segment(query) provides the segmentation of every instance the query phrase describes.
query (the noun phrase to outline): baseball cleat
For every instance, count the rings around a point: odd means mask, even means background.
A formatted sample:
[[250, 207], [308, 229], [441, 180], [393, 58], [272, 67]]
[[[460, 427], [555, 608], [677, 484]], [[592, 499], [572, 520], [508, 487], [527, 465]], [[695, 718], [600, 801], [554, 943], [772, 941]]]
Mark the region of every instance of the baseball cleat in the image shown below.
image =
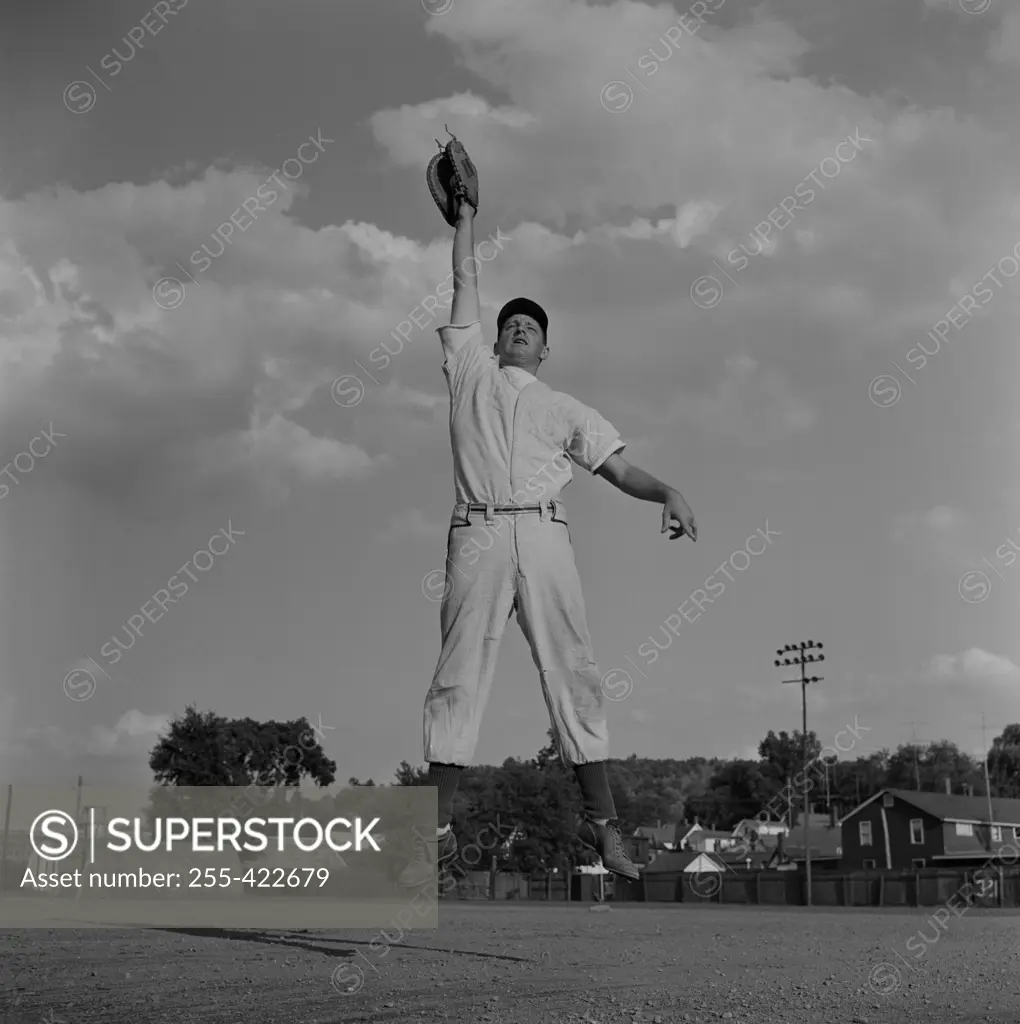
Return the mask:
[[611, 822], [603, 826], [585, 819], [579, 827], [578, 836], [582, 843], [598, 855], [604, 868], [614, 874], [632, 880], [637, 880], [640, 876], [639, 870], [629, 858], [623, 844], [621, 831], [617, 825]]
[[400, 875], [398, 881], [401, 886], [415, 888], [423, 886], [435, 881], [442, 866], [456, 855], [458, 848], [457, 840], [451, 829], [441, 836], [437, 836], [427, 839], [419, 835], [415, 836], [411, 860]]

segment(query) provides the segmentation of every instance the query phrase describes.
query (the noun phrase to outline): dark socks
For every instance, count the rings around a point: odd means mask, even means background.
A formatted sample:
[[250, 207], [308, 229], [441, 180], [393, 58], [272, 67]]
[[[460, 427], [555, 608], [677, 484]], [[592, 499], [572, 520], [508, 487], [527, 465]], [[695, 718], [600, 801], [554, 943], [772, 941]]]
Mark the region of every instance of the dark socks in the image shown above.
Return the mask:
[[430, 763], [425, 785], [437, 787], [438, 791], [438, 818], [437, 823], [440, 830], [445, 829], [450, 823], [452, 815], [452, 805], [463, 770], [463, 766], [449, 764]]
[[616, 810], [608, 779], [605, 762], [590, 762], [590, 763], [575, 765], [574, 770], [582, 793], [584, 818], [590, 820], [612, 819], [616, 817]]

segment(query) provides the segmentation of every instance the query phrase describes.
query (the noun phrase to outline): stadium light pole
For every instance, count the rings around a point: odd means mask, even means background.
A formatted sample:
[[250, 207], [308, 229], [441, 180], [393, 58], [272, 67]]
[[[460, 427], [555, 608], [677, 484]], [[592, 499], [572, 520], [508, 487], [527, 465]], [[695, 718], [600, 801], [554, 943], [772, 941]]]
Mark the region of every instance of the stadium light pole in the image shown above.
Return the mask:
[[983, 745], [986, 749], [983, 764], [986, 787], [987, 802], [989, 821], [989, 853], [993, 852], [992, 842], [993, 816], [993, 810], [991, 790], [991, 783], [989, 769], [989, 763], [991, 755], [991, 748], [987, 748], [985, 716], [982, 712], [982, 723], [981, 728], [983, 741]]
[[801, 670], [800, 679], [782, 680], [784, 684], [791, 683], [800, 685], [802, 690], [802, 758], [804, 769], [804, 790], [803, 797], [804, 819], [805, 865], [806, 874], [805, 883], [805, 906], [812, 905], [812, 882], [809, 837], [809, 790], [806, 772], [807, 758], [806, 686], [810, 683], [821, 681], [823, 677], [807, 677], [805, 669], [808, 663], [824, 661], [824, 655], [806, 653], [810, 651], [821, 651], [823, 645], [809, 641], [794, 645], [788, 645], [776, 652], [783, 660], [775, 660], [775, 667], [792, 666], [799, 666]]

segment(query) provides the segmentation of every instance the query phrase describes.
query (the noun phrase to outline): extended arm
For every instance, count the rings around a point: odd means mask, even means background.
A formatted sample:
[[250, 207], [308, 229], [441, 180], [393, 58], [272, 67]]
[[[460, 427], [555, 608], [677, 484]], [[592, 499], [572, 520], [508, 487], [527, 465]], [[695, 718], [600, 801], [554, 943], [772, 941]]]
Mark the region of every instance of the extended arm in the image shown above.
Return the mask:
[[[680, 493], [640, 468], [629, 463], [617, 452], [608, 457], [595, 473], [629, 496], [645, 501], [663, 505], [662, 532], [672, 529], [671, 540], [688, 533], [695, 542], [697, 538], [697, 526], [690, 508]], [[676, 520], [679, 525], [671, 526], [672, 520]]]
[[[481, 320], [477, 278], [479, 262], [470, 258], [474, 255], [473, 221], [476, 212], [470, 203], [462, 201], [459, 206], [453, 246], [453, 256], [454, 292], [451, 310], [451, 324], [458, 325], [470, 324]], [[473, 275], [466, 270], [473, 265], [475, 269]]]

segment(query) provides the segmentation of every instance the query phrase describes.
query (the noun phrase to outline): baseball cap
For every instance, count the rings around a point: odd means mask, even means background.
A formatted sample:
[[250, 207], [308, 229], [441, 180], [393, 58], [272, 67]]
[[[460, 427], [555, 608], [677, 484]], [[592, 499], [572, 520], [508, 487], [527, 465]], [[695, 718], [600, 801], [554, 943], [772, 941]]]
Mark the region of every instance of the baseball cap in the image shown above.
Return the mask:
[[548, 332], [548, 316], [542, 307], [534, 301], [524, 297], [518, 297], [507, 302], [500, 311], [497, 318], [497, 333], [501, 332], [506, 321], [513, 315], [522, 314], [530, 317], [540, 324], [544, 335]]

